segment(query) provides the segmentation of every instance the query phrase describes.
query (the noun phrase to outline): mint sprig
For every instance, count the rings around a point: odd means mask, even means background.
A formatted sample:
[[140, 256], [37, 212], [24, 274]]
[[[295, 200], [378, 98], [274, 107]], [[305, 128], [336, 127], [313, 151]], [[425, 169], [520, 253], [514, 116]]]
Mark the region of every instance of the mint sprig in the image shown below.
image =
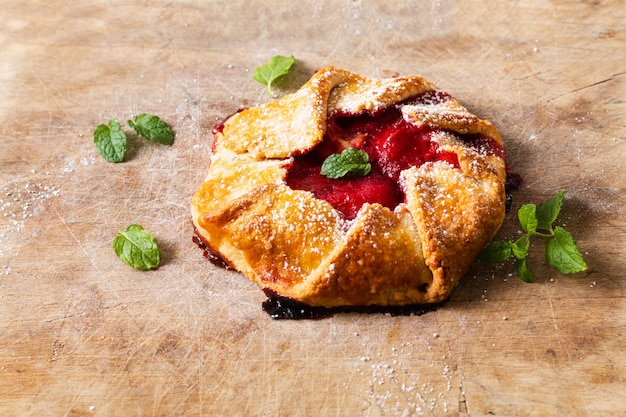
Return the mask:
[[359, 176], [365, 176], [370, 172], [371, 168], [368, 154], [364, 151], [351, 148], [347, 148], [339, 154], [333, 154], [326, 158], [322, 165], [320, 174], [332, 179], [338, 179], [350, 173], [351, 174]]
[[273, 98], [274, 96], [271, 88], [274, 81], [287, 74], [292, 66], [295, 62], [293, 55], [288, 57], [277, 55], [270, 58], [269, 62], [256, 68], [253, 77], [257, 81], [267, 86], [268, 95]]
[[560, 190], [556, 196], [537, 205], [531, 204], [524, 204], [517, 213], [521, 228], [526, 233], [514, 242], [502, 241], [493, 241], [484, 249], [479, 258], [483, 263], [503, 263], [512, 256], [515, 260], [516, 270], [521, 279], [526, 282], [534, 282], [534, 275], [527, 265], [526, 260], [529, 250], [531, 238], [536, 236], [547, 239], [545, 254], [548, 264], [564, 274], [573, 274], [587, 270], [587, 265], [571, 234], [564, 227], [554, 225], [563, 205], [565, 190]]
[[113, 248], [117, 256], [122, 260], [135, 269], [146, 270], [156, 269], [159, 265], [160, 261], [160, 252], [156, 244], [156, 241], [153, 235], [138, 224], [131, 224], [124, 231], [120, 231], [113, 242]]

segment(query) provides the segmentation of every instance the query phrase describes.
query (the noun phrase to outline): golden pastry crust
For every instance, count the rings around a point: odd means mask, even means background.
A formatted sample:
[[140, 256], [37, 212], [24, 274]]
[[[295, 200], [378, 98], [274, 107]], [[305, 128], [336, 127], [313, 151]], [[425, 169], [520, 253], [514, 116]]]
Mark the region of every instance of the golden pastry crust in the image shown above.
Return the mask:
[[[192, 217], [199, 236], [214, 253], [262, 287], [309, 305], [326, 307], [374, 305], [387, 306], [435, 303], [445, 300], [481, 251], [497, 232], [504, 218], [506, 173], [502, 140], [494, 126], [470, 113], [454, 99], [411, 102], [410, 97], [440, 89], [419, 77], [402, 77], [379, 80], [370, 79], [339, 69], [328, 67], [318, 72], [297, 92], [272, 102], [237, 113], [225, 121], [222, 130], [216, 132], [208, 175], [192, 200]], [[403, 170], [397, 179], [405, 200], [392, 209], [377, 203], [365, 203], [353, 219], [348, 219], [326, 201], [316, 198], [312, 192], [289, 188], [286, 179], [295, 157], [308, 153], [323, 141], [329, 116], [338, 112], [355, 115], [374, 112], [395, 105], [400, 109], [403, 119], [413, 125], [437, 128], [432, 138], [442, 150], [456, 154], [458, 166], [442, 161], [429, 162]], [[468, 134], [486, 136], [492, 143], [490, 147], [464, 141], [460, 136]]]

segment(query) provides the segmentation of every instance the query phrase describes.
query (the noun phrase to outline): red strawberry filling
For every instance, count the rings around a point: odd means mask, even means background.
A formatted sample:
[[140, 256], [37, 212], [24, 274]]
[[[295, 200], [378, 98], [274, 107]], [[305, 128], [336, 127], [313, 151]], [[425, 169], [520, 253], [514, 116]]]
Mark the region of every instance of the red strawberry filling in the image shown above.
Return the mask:
[[[426, 126], [418, 127], [405, 121], [398, 107], [393, 106], [373, 114], [367, 113], [356, 115], [337, 112], [328, 118], [326, 131], [323, 142], [307, 154], [295, 157], [287, 177], [287, 185], [294, 189], [306, 190], [311, 192], [318, 198], [328, 202], [348, 219], [353, 219], [364, 203], [378, 203], [393, 210], [399, 204], [405, 200], [398, 183], [400, 172], [413, 166], [420, 166], [428, 162], [445, 161], [455, 167], [459, 168], [458, 156], [453, 152], [441, 150], [437, 142], [433, 141], [433, 134], [440, 130]], [[362, 150], [368, 154], [372, 168], [369, 174], [363, 177], [348, 175], [339, 179], [330, 179], [320, 174], [321, 165], [330, 154], [339, 153], [349, 147]], [[468, 144], [487, 153], [500, 154], [503, 158], [503, 149], [490, 138], [480, 135], [457, 135]], [[407, 103], [435, 104], [449, 100], [451, 96], [439, 91], [429, 91], [409, 99]]]
[[403, 195], [396, 182], [378, 172], [372, 172], [365, 177], [349, 176], [337, 179], [330, 179], [320, 174], [321, 163], [318, 158], [306, 157], [297, 157], [293, 167], [288, 171], [287, 184], [293, 189], [306, 190], [312, 192], [318, 199], [322, 199], [328, 202], [336, 209], [345, 215], [348, 219], [353, 219], [360, 208], [366, 203], [372, 203], [376, 202], [390, 208], [396, 207], [403, 199]]

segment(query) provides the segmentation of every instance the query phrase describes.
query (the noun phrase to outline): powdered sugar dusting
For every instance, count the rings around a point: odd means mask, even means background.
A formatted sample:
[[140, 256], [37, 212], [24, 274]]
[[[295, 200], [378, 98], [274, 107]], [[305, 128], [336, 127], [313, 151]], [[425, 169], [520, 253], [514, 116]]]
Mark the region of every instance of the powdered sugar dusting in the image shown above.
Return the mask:
[[454, 101], [447, 101], [442, 103], [430, 104], [415, 104], [403, 106], [403, 116], [407, 121], [417, 125], [442, 126], [448, 127], [451, 126], [457, 126], [458, 133], [467, 133], [470, 126], [475, 126], [479, 121], [478, 117], [468, 112], [465, 108], [461, 107]]
[[[434, 353], [442, 350], [433, 348], [437, 343], [438, 336], [433, 335], [433, 341], [427, 340], [423, 342], [405, 342], [398, 346], [391, 346], [388, 352], [381, 352], [373, 356], [365, 355], [360, 357], [355, 366], [359, 375], [368, 379], [368, 387], [365, 406], [369, 408], [377, 408], [398, 416], [442, 415], [459, 411], [451, 409], [451, 405], [458, 402], [458, 393], [462, 388], [462, 382], [454, 367], [447, 362], [448, 355]], [[421, 368], [415, 366], [416, 362], [436, 370], [437, 378], [424, 379], [414, 370]]]
[[[51, 180], [49, 172], [38, 175], [33, 169], [31, 173], [36, 180], [16, 181], [7, 184], [0, 191], [0, 257], [6, 260], [0, 267], [0, 275], [8, 275], [11, 271], [12, 258], [19, 256], [18, 236], [23, 232], [29, 219], [41, 213], [47, 201], [60, 195], [61, 191]], [[61, 172], [72, 168], [64, 167]]]

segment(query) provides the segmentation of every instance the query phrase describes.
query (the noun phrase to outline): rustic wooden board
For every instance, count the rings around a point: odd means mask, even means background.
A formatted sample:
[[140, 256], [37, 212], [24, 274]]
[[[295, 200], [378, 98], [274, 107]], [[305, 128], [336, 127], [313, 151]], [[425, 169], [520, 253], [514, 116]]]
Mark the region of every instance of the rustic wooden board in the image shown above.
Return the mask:
[[[0, 9], [0, 393], [0, 415], [126, 416], [130, 415], [389, 416], [401, 415], [598, 416], [621, 415], [626, 405], [626, 336], [624, 206], [626, 139], [626, 6], [624, 1], [380, 1], [295, 2], [235, 1], [73, 1], [26, 2], [7, 0]], [[513, 267], [474, 265], [443, 309], [418, 317], [346, 314], [319, 321], [272, 321], [261, 309], [262, 291], [239, 275], [210, 265], [191, 241], [189, 200], [206, 173], [212, 125], [238, 108], [268, 101], [264, 88], [251, 79], [255, 67], [277, 53], [297, 56], [295, 77], [279, 91], [291, 92], [317, 69], [331, 64], [370, 76], [421, 75], [442, 86], [477, 114], [495, 121], [505, 139], [512, 169], [525, 177], [525, 185], [515, 194], [514, 211], [522, 202], [539, 202], [563, 188], [569, 192], [560, 221], [575, 235], [590, 265], [589, 272], [572, 277], [558, 275], [544, 265], [541, 242], [533, 246], [531, 262], [538, 282], [526, 285], [513, 276]], [[97, 153], [91, 139], [94, 127], [112, 118], [122, 121], [141, 112], [158, 114], [171, 124], [178, 135], [172, 148], [132, 139], [127, 163], [108, 164]], [[155, 272], [135, 272], [117, 259], [110, 246], [117, 231], [137, 221], [155, 234], [164, 254], [164, 264]], [[514, 237], [518, 231], [514, 215], [508, 217], [499, 237]]]

